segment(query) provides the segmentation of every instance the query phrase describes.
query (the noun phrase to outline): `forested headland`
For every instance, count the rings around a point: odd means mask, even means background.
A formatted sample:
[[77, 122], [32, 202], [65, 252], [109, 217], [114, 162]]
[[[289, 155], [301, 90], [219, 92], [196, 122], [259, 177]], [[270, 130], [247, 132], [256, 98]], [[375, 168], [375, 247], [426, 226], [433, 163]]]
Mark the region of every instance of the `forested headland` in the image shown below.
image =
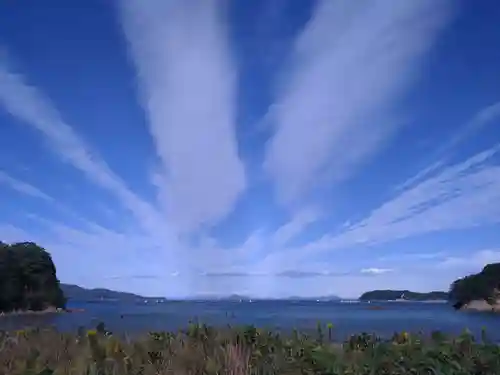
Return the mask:
[[486, 301], [492, 308], [498, 306], [500, 298], [500, 263], [493, 263], [485, 266], [481, 272], [460, 278], [452, 283], [449, 292], [449, 298], [454, 304], [455, 308], [461, 308], [474, 301]]
[[48, 309], [65, 308], [66, 301], [58, 279], [56, 275], [56, 269], [50, 254], [43, 248], [32, 242], [23, 242], [7, 244], [0, 241], [0, 312], [25, 311], [40, 311]]

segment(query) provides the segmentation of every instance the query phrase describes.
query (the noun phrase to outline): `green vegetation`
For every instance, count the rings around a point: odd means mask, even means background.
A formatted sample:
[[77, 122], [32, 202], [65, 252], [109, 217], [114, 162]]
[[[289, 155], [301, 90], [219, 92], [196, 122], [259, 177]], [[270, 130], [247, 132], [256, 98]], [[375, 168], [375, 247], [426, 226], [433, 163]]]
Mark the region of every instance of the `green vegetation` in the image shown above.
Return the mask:
[[321, 329], [314, 338], [296, 332], [286, 337], [274, 332], [257, 329], [253, 326], [219, 330], [204, 325], [192, 324], [184, 331], [176, 333], [162, 332], [151, 332], [143, 337], [133, 339], [116, 337], [105, 330], [102, 324], [95, 330], [86, 331], [82, 329], [76, 334], [65, 334], [52, 330], [40, 330], [9, 332], [0, 332], [0, 373], [12, 375], [70, 375], [119, 375], [206, 374], [349, 374], [354, 375], [391, 374], [467, 374], [496, 375], [500, 373], [500, 346], [489, 342], [485, 337], [478, 341], [466, 332], [459, 337], [449, 338], [437, 332], [428, 337], [404, 333], [396, 334], [389, 340], [384, 341], [374, 336], [366, 334], [352, 336], [343, 343], [332, 343], [333, 325], [328, 325], [324, 335]]
[[404, 300], [417, 301], [447, 300], [448, 300], [448, 292], [434, 291], [427, 293], [422, 293], [414, 292], [407, 290], [376, 290], [372, 291], [366, 292], [358, 299], [364, 301], [372, 300], [385, 301], [400, 299], [402, 296]]
[[481, 272], [461, 278], [453, 282], [450, 288], [450, 300], [454, 301], [456, 307], [460, 308], [464, 305], [472, 301], [481, 300], [486, 300], [490, 305], [496, 304], [500, 296], [499, 294], [500, 286], [500, 263], [495, 263], [486, 265]]
[[0, 312], [21, 311], [29, 310], [34, 311], [44, 310], [48, 308], [64, 308], [65, 304], [65, 299], [56, 276], [56, 270], [50, 255], [44, 249], [32, 242], [15, 243], [10, 245], [0, 242]]

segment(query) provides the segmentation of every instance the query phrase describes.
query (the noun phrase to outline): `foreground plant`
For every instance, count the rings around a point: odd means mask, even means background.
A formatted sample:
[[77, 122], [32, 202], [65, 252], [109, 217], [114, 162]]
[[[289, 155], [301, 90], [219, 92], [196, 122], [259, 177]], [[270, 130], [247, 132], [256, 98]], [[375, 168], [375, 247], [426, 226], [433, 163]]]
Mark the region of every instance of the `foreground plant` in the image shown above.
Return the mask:
[[290, 335], [259, 329], [252, 326], [218, 329], [200, 324], [190, 324], [187, 329], [176, 333], [168, 332], [151, 332], [135, 339], [115, 336], [101, 325], [94, 330], [79, 330], [77, 334], [60, 333], [54, 330], [26, 330], [14, 332], [0, 332], [0, 375], [104, 375], [219, 374], [245, 375], [250, 374], [384, 374], [428, 374], [463, 375], [468, 374], [495, 375], [500, 374], [500, 350], [498, 345], [488, 342], [484, 333], [478, 342], [468, 331], [457, 337], [448, 337], [437, 332], [429, 336], [413, 335], [405, 332], [396, 334], [388, 341], [366, 333], [352, 336], [342, 343], [332, 342], [332, 324], [327, 325], [328, 340], [321, 333], [313, 337], [295, 331]]

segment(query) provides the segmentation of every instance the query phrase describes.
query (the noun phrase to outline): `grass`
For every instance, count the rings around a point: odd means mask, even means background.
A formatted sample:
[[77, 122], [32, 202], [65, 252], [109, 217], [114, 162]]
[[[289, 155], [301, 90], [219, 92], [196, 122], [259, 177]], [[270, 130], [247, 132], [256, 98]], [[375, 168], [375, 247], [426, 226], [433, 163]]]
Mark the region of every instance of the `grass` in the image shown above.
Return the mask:
[[251, 374], [378, 374], [438, 374], [443, 375], [500, 374], [500, 347], [494, 343], [489, 343], [485, 336], [476, 341], [467, 331], [457, 337], [447, 337], [437, 332], [428, 337], [399, 333], [389, 340], [383, 340], [365, 333], [353, 336], [343, 343], [333, 343], [334, 327], [330, 324], [323, 328], [318, 326], [318, 334], [312, 337], [297, 332], [285, 337], [276, 332], [261, 330], [252, 326], [231, 328], [220, 330], [200, 324], [190, 324], [187, 329], [176, 333], [164, 332], [151, 332], [140, 337], [131, 338], [114, 336], [101, 324], [94, 330], [86, 331], [81, 329], [75, 334], [60, 333], [53, 329], [47, 330], [38, 329], [9, 332], [0, 332], [0, 375], [97, 375], [226, 374], [238, 375]]

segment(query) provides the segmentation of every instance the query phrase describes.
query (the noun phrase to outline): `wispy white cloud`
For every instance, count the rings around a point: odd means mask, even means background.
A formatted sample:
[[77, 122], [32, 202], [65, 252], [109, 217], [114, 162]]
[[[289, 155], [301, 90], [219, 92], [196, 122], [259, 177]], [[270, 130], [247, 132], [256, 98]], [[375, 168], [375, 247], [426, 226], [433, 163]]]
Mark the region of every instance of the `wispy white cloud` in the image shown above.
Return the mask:
[[338, 235], [327, 234], [303, 246], [282, 249], [267, 256], [261, 263], [260, 267], [266, 268], [270, 264], [288, 267], [299, 264], [320, 254], [340, 249], [379, 244], [428, 233], [464, 229], [500, 223], [500, 206], [491, 203], [500, 201], [500, 168], [498, 160], [500, 144], [473, 156], [461, 163], [449, 166], [439, 173], [402, 192], [373, 211], [365, 218], [353, 224]]
[[[51, 150], [63, 161], [81, 171], [94, 184], [110, 192], [136, 219], [131, 231], [122, 233], [85, 222], [86, 230], [54, 222], [43, 223], [52, 237], [43, 241], [49, 244], [52, 252], [67, 265], [79, 260], [82, 265], [82, 276], [98, 256], [109, 260], [108, 265], [102, 261], [102, 272], [126, 273], [131, 264], [146, 268], [143, 272], [155, 274], [183, 273], [183, 285], [172, 288], [179, 293], [189, 293], [190, 277], [196, 269], [210, 268], [212, 263], [231, 265], [234, 256], [229, 256], [224, 249], [191, 247], [179, 240], [175, 229], [191, 230], [204, 223], [213, 223], [227, 214], [246, 184], [243, 165], [238, 157], [235, 136], [235, 73], [226, 43], [223, 23], [220, 19], [215, 2], [200, 2], [193, 13], [185, 2], [163, 6], [158, 3], [140, 6], [140, 11], [127, 18], [125, 14], [139, 3], [124, 5], [124, 16], [128, 21], [127, 35], [133, 38], [130, 33], [140, 37], [147, 34], [157, 59], [144, 61], [135, 53], [143, 93], [150, 118], [151, 129], [163, 164], [160, 171], [161, 197], [166, 203], [166, 212], [155, 207], [130, 190], [126, 185], [74, 130], [67, 124], [51, 101], [38, 89], [30, 85], [25, 77], [15, 71], [5, 58], [0, 61], [0, 104], [22, 125], [36, 130], [47, 140]], [[44, 193], [39, 189], [5, 175], [1, 181], [24, 193], [42, 197]], [[4, 227], [4, 239], [34, 237], [13, 227]], [[142, 20], [143, 15], [151, 23], [145, 28], [133, 22]], [[118, 260], [113, 249], [119, 249], [122, 255]], [[164, 23], [165, 10], [170, 22]], [[155, 261], [144, 262], [149, 257]], [[142, 256], [136, 256], [139, 248]], [[76, 270], [71, 276], [74, 281]], [[185, 48], [178, 48], [178, 42]]]
[[[66, 205], [60, 200], [58, 200], [30, 183], [11, 176], [5, 172], [0, 170], [0, 185], [3, 184], [18, 192], [28, 196], [41, 199], [49, 203], [53, 208], [69, 217], [85, 223], [90, 226], [96, 225], [96, 224], [87, 220]], [[33, 218], [40, 219], [40, 216], [29, 212], [24, 212], [25, 216]]]
[[200, 275], [204, 277], [217, 278], [276, 278], [304, 279], [324, 277], [325, 278], [335, 278], [362, 274], [377, 275], [393, 272], [393, 269], [381, 268], [366, 268], [364, 269], [352, 271], [353, 270], [340, 271], [324, 270], [324, 271], [297, 269], [291, 269], [272, 273], [260, 272], [247, 272], [243, 271], [237, 272], [205, 272]]
[[[14, 72], [10, 69], [6, 61], [0, 61], [0, 102], [8, 112], [20, 120], [22, 124], [30, 127], [40, 132], [52, 145], [51, 150], [57, 154], [66, 162], [83, 172], [88, 178], [99, 186], [112, 192], [137, 218], [140, 223], [144, 225], [146, 229], [153, 233], [168, 233], [163, 220], [150, 204], [142, 200], [130, 190], [120, 178], [112, 172], [105, 162], [97, 156], [69, 125], [65, 123], [55, 107], [51, 104], [50, 100], [36, 88], [28, 84], [22, 75]], [[163, 227], [162, 231], [158, 231], [159, 227]]]
[[149, 127], [162, 163], [155, 180], [169, 216], [180, 230], [189, 232], [204, 224], [214, 224], [230, 212], [246, 185], [244, 166], [239, 159], [235, 132], [236, 80], [236, 71], [228, 44], [225, 25], [222, 17], [220, 3], [214, 0], [134, 1], [121, 1], [123, 27], [129, 43], [132, 58], [136, 66], [142, 99], [149, 121]]
[[365, 219], [353, 226], [345, 235], [349, 238], [374, 243], [396, 239], [431, 232], [465, 228], [496, 223], [500, 221], [500, 208], [490, 203], [500, 200], [500, 167], [493, 160], [500, 150], [500, 145], [476, 155], [459, 164], [449, 166], [436, 176], [427, 179], [414, 187], [403, 192], [392, 200], [387, 202], [375, 210]]
[[33, 240], [33, 235], [29, 233], [25, 230], [14, 225], [6, 223], [0, 223], [0, 241], [7, 243], [24, 242], [28, 240]]
[[0, 170], [0, 184], [4, 184], [17, 191], [24, 194], [51, 202], [53, 202], [54, 198], [48, 195], [36, 187], [30, 184], [23, 181], [17, 179], [9, 175], [5, 172]]
[[445, 257], [447, 253], [443, 251], [437, 251], [435, 252], [424, 252], [420, 253], [410, 252], [401, 252], [394, 254], [389, 255], [378, 258], [379, 262], [388, 262], [395, 263], [393, 262], [401, 263], [414, 262], [429, 261], [433, 261]]
[[460, 256], [447, 257], [437, 264], [437, 268], [444, 269], [458, 269], [463, 272], [463, 268], [471, 272], [478, 272], [487, 264], [500, 262], [500, 249], [482, 249], [484, 250], [476, 251], [471, 253], [469, 252]]
[[[400, 267], [374, 255], [373, 264], [366, 253], [347, 268], [329, 254], [338, 249], [350, 250], [358, 245], [380, 244], [421, 234], [499, 223], [500, 208], [490, 203], [500, 199], [500, 167], [494, 161], [500, 148], [493, 148], [451, 167], [441, 160], [360, 221], [346, 221], [342, 226], [304, 245], [296, 244], [321, 217], [316, 210], [305, 208], [300, 198], [324, 182], [339, 182], [356, 173], [359, 165], [373, 155], [397, 129], [395, 105], [416, 74], [424, 54], [446, 22], [450, 1], [386, 2], [378, 0], [366, 4], [344, 1], [319, 1], [313, 16], [295, 45], [291, 69], [272, 108], [258, 127], [274, 126], [274, 133], [267, 146], [264, 167], [274, 181], [281, 201], [298, 203], [288, 221], [271, 233], [259, 227], [240, 244], [226, 249], [214, 238], [204, 237], [198, 246], [188, 246], [176, 232], [201, 235], [196, 230], [217, 223], [229, 213], [248, 184], [243, 164], [238, 155], [236, 131], [236, 73], [219, 4], [216, 0], [121, 1], [119, 15], [137, 73], [140, 95], [160, 162], [153, 179], [161, 204], [155, 205], [133, 192], [66, 122], [48, 98], [0, 58], [0, 103], [22, 124], [38, 131], [60, 158], [85, 174], [90, 181], [111, 193], [134, 216], [120, 227], [111, 222], [122, 218], [123, 210], [113, 208], [113, 201], [95, 203], [108, 214], [108, 226], [80, 218], [74, 223], [51, 221], [39, 215], [26, 215], [44, 230], [33, 231], [7, 224], [0, 224], [0, 240], [38, 240], [52, 252], [58, 264], [74, 265], [57, 271], [62, 279], [88, 286], [107, 285], [108, 280], [150, 293], [180, 296], [195, 293], [249, 293], [262, 296], [307, 295], [337, 293], [355, 295], [367, 289], [392, 287], [397, 277], [400, 287], [419, 290], [436, 289], [430, 277], [422, 281], [421, 274], [402, 274]], [[444, 149], [444, 153], [497, 118], [500, 111], [499, 103], [480, 111]], [[445, 258], [443, 254], [413, 254], [399, 259], [437, 262], [436, 273], [443, 269], [466, 269], [465, 258]], [[22, 193], [61, 205], [41, 189], [0, 171], [0, 182]], [[475, 257], [475, 264], [497, 259], [498, 251], [490, 249]]]
[[374, 268], [366, 268], [361, 270], [361, 273], [366, 274], [378, 275], [388, 273], [393, 271], [392, 269], [384, 268], [378, 268], [372, 267]]
[[[43, 235], [37, 237], [36, 241], [49, 249], [56, 263], [67, 266], [58, 270], [59, 277], [63, 280], [89, 287], [96, 287], [104, 285], [111, 279], [111, 274], [113, 280], [128, 279], [132, 286], [141, 288], [140, 282], [151, 283], [148, 292], [157, 295], [184, 296], [193, 292], [189, 272], [184, 272], [182, 285], [168, 283], [168, 279], [177, 272], [178, 263], [175, 258], [175, 252], [167, 247], [156, 244], [155, 239], [135, 228], [121, 231], [88, 221], [83, 221], [82, 225], [78, 227], [39, 216], [32, 215], [32, 219]], [[24, 238], [33, 238], [31, 231], [23, 231]], [[77, 263], [78, 267], [67, 267]], [[187, 263], [180, 266], [188, 266]]]
[[[28, 84], [22, 75], [14, 72], [5, 60], [0, 60], [0, 103], [11, 115], [19, 120], [19, 124], [37, 130], [48, 142], [51, 151], [63, 161], [81, 171], [94, 184], [110, 192], [135, 218], [136, 230], [127, 239], [107, 233], [94, 234], [69, 227], [52, 224], [52, 229], [58, 232], [59, 236], [56, 242], [51, 242], [53, 252], [67, 256], [69, 244], [73, 254], [87, 253], [89, 249], [94, 249], [99, 254], [111, 254], [110, 249], [129, 249], [128, 258], [139, 248], [148, 256], [154, 255], [159, 261], [155, 264], [166, 269], [171, 267], [175, 269], [186, 267], [186, 251], [171, 228], [164, 214], [130, 190], [122, 180], [108, 166], [63, 119], [55, 107], [46, 96], [36, 88]], [[28, 189], [16, 182], [17, 188], [39, 195], [38, 190]], [[54, 203], [59, 207], [65, 207], [59, 202]], [[162, 258], [168, 254], [169, 262]], [[14, 181], [8, 180], [11, 186]]]
[[445, 152], [450, 150], [457, 145], [467, 139], [471, 134], [476, 133], [482, 129], [486, 126], [492, 123], [496, 120], [500, 120], [500, 101], [485, 107], [481, 109], [475, 114], [471, 120], [464, 125], [462, 129], [458, 132], [447, 142], [438, 150], [439, 155]]
[[318, 3], [312, 18], [296, 43], [292, 71], [289, 75], [274, 108], [275, 133], [268, 145], [265, 162], [265, 168], [275, 181], [280, 198], [287, 202], [299, 199], [320, 180], [339, 181], [353, 174], [357, 166], [381, 147], [386, 139], [395, 129], [397, 114], [393, 112], [402, 92], [413, 79], [423, 54], [436, 38], [437, 33], [449, 18], [448, 1], [387, 2], [382, 0], [365, 3], [325, 0]]
[[281, 248], [287, 244], [291, 240], [295, 237], [299, 235], [306, 229], [308, 225], [315, 222], [319, 218], [319, 214], [317, 210], [309, 209], [304, 209], [294, 214], [291, 219], [286, 223], [277, 229], [272, 235], [269, 242], [269, 247], [274, 250]]
[[432, 157], [436, 160], [427, 167], [417, 173], [395, 189], [400, 191], [405, 189], [424, 179], [437, 171], [441, 168], [445, 167], [449, 155], [446, 155], [452, 153], [453, 149], [466, 140], [472, 135], [477, 133], [486, 126], [492, 123], [496, 120], [500, 120], [500, 101], [479, 110], [475, 115], [456, 132], [454, 136], [450, 138], [444, 143], [434, 152], [432, 153]]
[[303, 234], [310, 224], [314, 223], [320, 216], [317, 210], [310, 208], [304, 208], [293, 215], [283, 224], [270, 232], [261, 229], [250, 233], [240, 245], [230, 248], [223, 248], [219, 246], [214, 239], [209, 238], [205, 238], [198, 248], [198, 253], [205, 253], [210, 254], [209, 259], [203, 263], [206, 271], [215, 274], [222, 274], [229, 272], [236, 274], [270, 275], [281, 270], [287, 269], [287, 263], [278, 259], [274, 259], [281, 264], [273, 264], [270, 257], [265, 269], [260, 261], [258, 269], [253, 268], [257, 260], [265, 256], [270, 252], [282, 251], [287, 248], [289, 242]]

